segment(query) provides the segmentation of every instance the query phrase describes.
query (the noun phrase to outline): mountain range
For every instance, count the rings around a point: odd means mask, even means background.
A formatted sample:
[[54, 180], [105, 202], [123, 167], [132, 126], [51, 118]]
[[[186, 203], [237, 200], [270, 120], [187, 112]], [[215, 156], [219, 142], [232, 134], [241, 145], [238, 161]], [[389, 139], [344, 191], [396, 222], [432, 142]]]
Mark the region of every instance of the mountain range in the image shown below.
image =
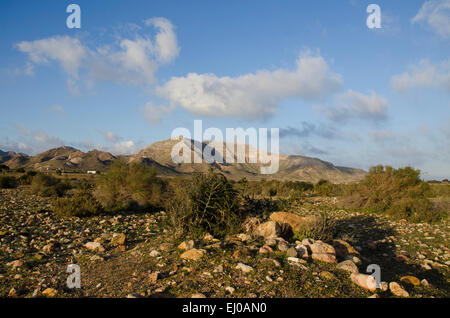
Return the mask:
[[[323, 179], [336, 183], [346, 183], [361, 180], [367, 172], [361, 169], [336, 166], [331, 163], [315, 158], [296, 155], [279, 155], [279, 168], [277, 173], [269, 175], [261, 174], [262, 162], [249, 163], [249, 154], [253, 151], [258, 154], [258, 150], [248, 145], [243, 145], [246, 150], [245, 163], [238, 163], [234, 154], [234, 161], [230, 163], [226, 162], [222, 163], [218, 162], [207, 163], [203, 159], [201, 163], [175, 163], [172, 159], [171, 153], [174, 146], [182, 140], [168, 140], [156, 142], [135, 154], [114, 156], [110, 153], [97, 150], [83, 152], [72, 147], [64, 146], [46, 151], [34, 156], [30, 156], [20, 153], [0, 151], [0, 164], [6, 165], [10, 168], [22, 168], [39, 171], [54, 171], [59, 170], [67, 172], [85, 172], [89, 170], [105, 171], [112, 162], [121, 158], [130, 163], [135, 162], [157, 167], [161, 175], [170, 176], [187, 176], [197, 172], [206, 172], [211, 167], [215, 170], [221, 172], [231, 179], [238, 179], [245, 177], [250, 180], [257, 180], [262, 178], [269, 179], [316, 182]], [[201, 155], [208, 145], [213, 154], [223, 151], [221, 155], [225, 158], [228, 152], [234, 150], [235, 154], [237, 150], [237, 144], [229, 143], [206, 142], [200, 143], [187, 139], [183, 139], [184, 146], [192, 150], [191, 158], [193, 162], [195, 157]]]

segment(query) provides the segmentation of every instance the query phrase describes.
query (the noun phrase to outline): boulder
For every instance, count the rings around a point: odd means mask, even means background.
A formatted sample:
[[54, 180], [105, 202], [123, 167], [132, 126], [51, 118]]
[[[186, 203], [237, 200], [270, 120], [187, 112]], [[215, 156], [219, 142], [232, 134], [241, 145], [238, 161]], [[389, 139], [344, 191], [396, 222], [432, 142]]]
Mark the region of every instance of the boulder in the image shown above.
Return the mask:
[[328, 263], [336, 263], [337, 261], [335, 255], [331, 254], [321, 253], [313, 253], [311, 256], [312, 259]]
[[350, 275], [350, 279], [356, 284], [361, 287], [367, 290], [374, 291], [375, 291], [377, 286], [375, 278], [371, 275], [362, 274], [358, 273], [354, 273]]
[[256, 236], [264, 237], [265, 239], [278, 237], [282, 234], [280, 225], [277, 222], [273, 221], [270, 221], [263, 223], [256, 227], [254, 234]]
[[339, 269], [352, 273], [357, 273], [359, 272], [358, 268], [353, 261], [349, 260], [345, 260], [347, 261], [340, 262], [337, 266], [337, 269]]
[[317, 240], [311, 245], [309, 245], [310, 248], [312, 253], [321, 254], [336, 254], [336, 252], [333, 246], [329, 244], [323, 242], [319, 240]]
[[417, 277], [411, 276], [404, 276], [399, 279], [403, 282], [409, 283], [410, 284], [416, 286], [420, 285], [420, 281]]

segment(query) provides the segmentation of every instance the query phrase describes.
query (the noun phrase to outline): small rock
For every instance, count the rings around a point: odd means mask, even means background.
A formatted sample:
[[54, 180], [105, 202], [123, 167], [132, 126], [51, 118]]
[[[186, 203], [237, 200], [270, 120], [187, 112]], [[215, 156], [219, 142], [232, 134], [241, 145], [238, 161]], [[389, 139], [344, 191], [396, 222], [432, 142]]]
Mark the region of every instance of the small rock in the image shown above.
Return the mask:
[[145, 296], [140, 295], [142, 294], [136, 293], [132, 293], [130, 294], [129, 294], [125, 297], [128, 298], [142, 298]]
[[17, 293], [15, 289], [13, 288], [11, 288], [8, 294], [8, 297], [13, 298], [17, 297]]
[[332, 280], [336, 279], [336, 276], [332, 273], [328, 271], [322, 271], [320, 274], [321, 277], [327, 280]]
[[251, 266], [246, 265], [242, 263], [238, 263], [238, 266], [237, 264], [236, 269], [241, 269], [244, 273], [248, 273], [254, 270], [253, 269]]
[[200, 293], [196, 293], [192, 295], [191, 298], [206, 298], [206, 296], [204, 294]]
[[43, 296], [47, 297], [51, 297], [53, 298], [57, 296], [57, 291], [55, 289], [51, 288], [46, 288], [48, 289], [45, 289], [42, 293]]
[[97, 242], [89, 242], [84, 245], [88, 250], [93, 251], [103, 252], [105, 250], [101, 244]]
[[270, 246], [266, 245], [262, 246], [259, 250], [259, 253], [262, 254], [267, 254], [273, 252], [272, 248]]
[[401, 297], [409, 297], [409, 293], [404, 289], [396, 282], [392, 282], [389, 284], [389, 288], [392, 293], [396, 296]]
[[404, 276], [399, 279], [403, 282], [405, 282], [413, 285], [416, 286], [420, 285], [420, 280], [417, 278], [413, 276]]
[[148, 277], [150, 282], [154, 284], [156, 283], [159, 277], [159, 272], [153, 272], [149, 274]]
[[163, 251], [169, 251], [173, 249], [173, 244], [169, 243], [162, 243], [159, 247], [160, 250]]
[[286, 251], [286, 255], [289, 257], [296, 257], [298, 256], [298, 252], [297, 249], [296, 249], [292, 247], [290, 248]]
[[422, 279], [420, 283], [421, 283], [422, 286], [427, 287], [429, 286], [429, 282], [425, 279]]
[[183, 242], [178, 245], [178, 248], [182, 250], [189, 250], [194, 248], [195, 247], [195, 243], [194, 240], [188, 240]]
[[282, 230], [280, 226], [277, 222], [273, 221], [269, 221], [259, 225], [255, 230], [254, 235], [257, 236], [263, 237], [267, 239], [269, 238], [273, 238], [277, 237], [281, 235]]
[[181, 258], [184, 259], [194, 260], [194, 261], [198, 260], [202, 258], [204, 254], [204, 251], [202, 250], [196, 249], [194, 248], [187, 251], [180, 255]]
[[113, 246], [120, 246], [125, 244], [126, 239], [126, 235], [122, 233], [114, 233], [110, 241]]
[[233, 294], [235, 290], [236, 289], [230, 286], [229, 286], [225, 288], [225, 291], [229, 293], [229, 294]]
[[310, 244], [310, 248], [313, 254], [315, 253], [318, 254], [336, 254], [335, 248], [331, 245], [318, 240], [319, 241], [315, 241], [311, 246]]
[[160, 252], [156, 250], [153, 250], [148, 254], [152, 257], [157, 257], [161, 255], [161, 254]]

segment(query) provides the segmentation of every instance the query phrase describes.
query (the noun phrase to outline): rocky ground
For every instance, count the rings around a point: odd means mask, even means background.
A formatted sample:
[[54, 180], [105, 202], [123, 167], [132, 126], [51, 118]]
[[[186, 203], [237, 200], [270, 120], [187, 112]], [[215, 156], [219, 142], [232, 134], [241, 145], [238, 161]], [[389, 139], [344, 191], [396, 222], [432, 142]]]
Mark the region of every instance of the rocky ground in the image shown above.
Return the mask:
[[[278, 236], [279, 228], [275, 221], [260, 220], [263, 224], [254, 228], [251, 233], [243, 233], [221, 240], [208, 236], [195, 242], [186, 238], [176, 240], [164, 227], [165, 213], [119, 214], [80, 219], [76, 218], [57, 219], [52, 215], [51, 200], [28, 194], [26, 189], [0, 190], [0, 297], [251, 297], [450, 297], [449, 266], [450, 255], [448, 242], [449, 226], [447, 221], [434, 225], [390, 221], [381, 217], [335, 209], [332, 198], [308, 198], [294, 210], [297, 215], [314, 215], [326, 209], [336, 221], [339, 231], [337, 239], [329, 244], [314, 240], [286, 241]], [[68, 264], [79, 264], [81, 271], [81, 289], [68, 289], [66, 285]], [[376, 289], [370, 277], [366, 276], [366, 267], [375, 263], [381, 267], [382, 288]], [[267, 238], [250, 235], [259, 232]], [[280, 216], [291, 217], [295, 227], [296, 216]]]

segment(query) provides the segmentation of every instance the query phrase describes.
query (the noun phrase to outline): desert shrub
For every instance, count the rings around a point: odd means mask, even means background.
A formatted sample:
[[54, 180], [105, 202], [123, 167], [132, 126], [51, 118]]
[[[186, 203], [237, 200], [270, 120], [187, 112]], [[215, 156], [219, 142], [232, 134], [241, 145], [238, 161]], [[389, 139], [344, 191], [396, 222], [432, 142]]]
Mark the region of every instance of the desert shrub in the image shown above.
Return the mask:
[[33, 177], [37, 175], [37, 173], [38, 172], [30, 170], [32, 171], [27, 171], [25, 174], [21, 175], [18, 179], [19, 184], [24, 185], [29, 185], [32, 183]]
[[0, 188], [3, 189], [13, 188], [17, 187], [18, 183], [17, 179], [15, 177], [11, 176], [0, 176]]
[[100, 204], [89, 191], [81, 191], [76, 193], [72, 198], [57, 198], [53, 204], [54, 208], [54, 213], [59, 217], [66, 217], [71, 216], [84, 217], [97, 215], [103, 213], [103, 208]]
[[318, 182], [318, 183], [314, 185], [314, 192], [316, 195], [323, 196], [329, 196], [336, 195], [337, 189], [335, 185], [327, 180], [323, 180], [323, 179]]
[[431, 222], [435, 221], [441, 217], [441, 212], [434, 209], [427, 197], [431, 192], [429, 184], [420, 179], [420, 170], [416, 170], [410, 167], [395, 169], [391, 167], [376, 166], [371, 168], [364, 180], [360, 183], [347, 188], [347, 193], [339, 204], [343, 207], [357, 209], [363, 209], [371, 212], [380, 213], [384, 213], [396, 219], [404, 219], [414, 222], [420, 222], [424, 221]]
[[19, 168], [14, 169], [15, 172], [20, 173], [25, 173], [25, 169], [21, 167]]
[[173, 189], [174, 194], [167, 207], [169, 225], [170, 225], [176, 234], [190, 234], [195, 237], [205, 233], [209, 233], [216, 237], [222, 237], [237, 230], [242, 221], [240, 209], [239, 193], [234, 188], [224, 175], [210, 171], [209, 173], [196, 175], [189, 181], [185, 182], [184, 186]]
[[111, 164], [106, 172], [99, 176], [94, 193], [95, 198], [107, 209], [112, 211], [147, 208], [152, 207], [158, 207], [162, 205], [165, 199], [166, 182], [158, 177], [156, 168], [147, 166], [143, 164], [132, 163], [128, 165], [122, 160], [118, 160]]
[[334, 219], [329, 216], [326, 212], [322, 212], [319, 217], [318, 215], [314, 220], [309, 222], [302, 227], [300, 231], [294, 233], [294, 239], [298, 240], [302, 240], [306, 238], [311, 238], [315, 240], [320, 240], [326, 242], [331, 241], [334, 237], [336, 233], [336, 223]]
[[59, 179], [42, 173], [38, 173], [32, 177], [31, 185], [30, 189], [32, 193], [45, 197], [56, 196], [60, 197], [64, 195], [71, 187], [69, 183], [63, 182]]
[[0, 172], [6, 172], [10, 170], [11, 169], [7, 166], [3, 164], [0, 164]]

